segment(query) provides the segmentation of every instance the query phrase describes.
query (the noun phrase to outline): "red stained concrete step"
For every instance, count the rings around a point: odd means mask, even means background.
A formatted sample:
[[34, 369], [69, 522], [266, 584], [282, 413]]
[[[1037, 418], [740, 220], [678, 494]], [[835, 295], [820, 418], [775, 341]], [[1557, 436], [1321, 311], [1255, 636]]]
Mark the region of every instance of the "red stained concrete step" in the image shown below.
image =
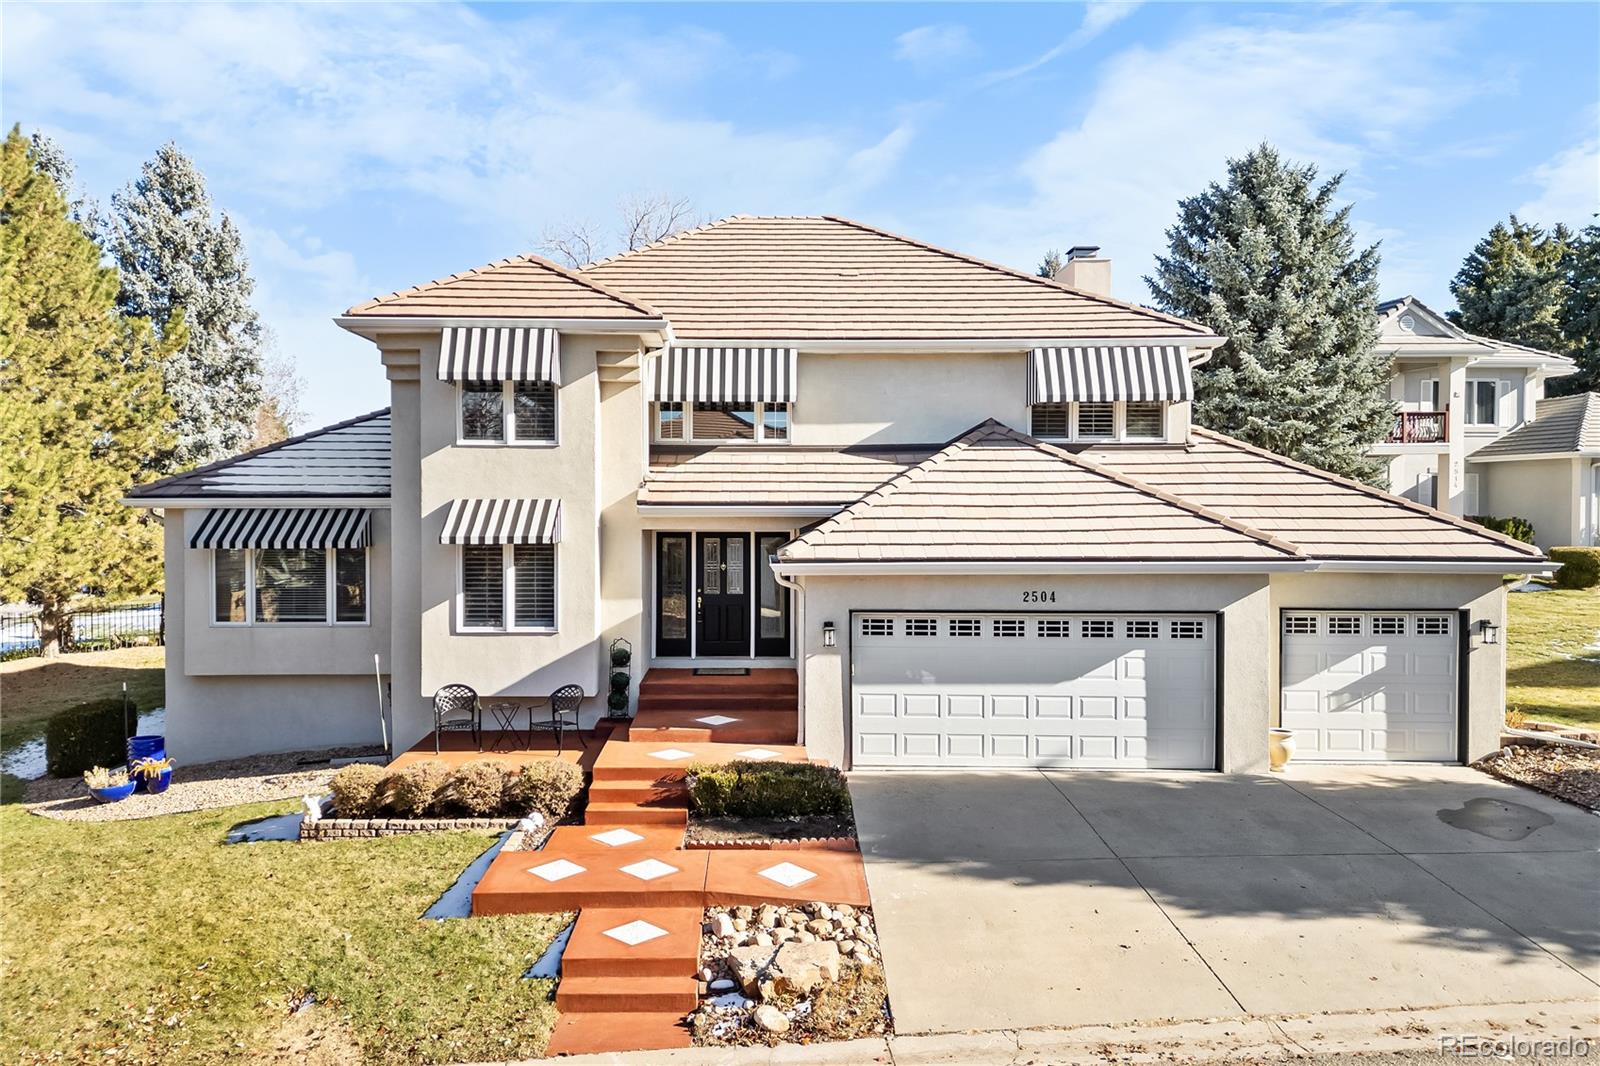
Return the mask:
[[[797, 737], [797, 712], [792, 708], [781, 710], [733, 708], [724, 710], [669, 709], [642, 709], [628, 729], [627, 739], [631, 742], [675, 742], [704, 743], [708, 742], [793, 745]], [[735, 720], [718, 724], [709, 724], [699, 719], [721, 717]]]
[[546, 1052], [548, 1056], [606, 1053], [639, 1050], [657, 1050], [692, 1046], [692, 1037], [683, 1023], [683, 1011], [621, 1013], [615, 1012], [570, 1013], [560, 1015], [553, 1028]]
[[596, 759], [592, 772], [594, 781], [635, 781], [662, 782], [682, 779], [688, 767], [696, 762], [723, 763], [749, 757], [745, 752], [761, 750], [775, 753], [770, 758], [776, 761], [809, 761], [805, 749], [797, 745], [767, 744], [611, 741], [606, 744]]
[[589, 787], [588, 799], [589, 803], [629, 803], [644, 806], [669, 807], [687, 805], [688, 791], [685, 782], [674, 781], [663, 784], [644, 782], [616, 781], [597, 781]]
[[[710, 858], [704, 898], [707, 905], [758, 904], [764, 902], [821, 902], [868, 906], [870, 897], [860, 853], [825, 850], [719, 850], [707, 852]], [[763, 871], [788, 864], [810, 872], [811, 876], [790, 887], [763, 875]]]
[[[622, 825], [558, 826], [546, 842], [543, 851], [556, 855], [565, 855], [576, 851], [621, 852], [655, 852], [668, 851], [682, 847], [684, 840], [684, 827], [658, 824], [631, 823]], [[642, 839], [619, 841], [614, 835], [609, 839], [615, 843], [594, 839], [598, 836], [620, 828]]]
[[562, 978], [611, 976], [616, 977], [694, 977], [698, 971], [703, 907], [697, 906], [668, 908], [654, 907], [628, 908], [586, 907], [582, 910], [562, 956]]
[[620, 1013], [677, 1011], [680, 1016], [694, 1010], [698, 1004], [698, 985], [694, 977], [618, 976], [562, 977], [557, 991], [556, 1004], [560, 1011], [568, 1013], [580, 1012], [585, 1013], [612, 1012]]
[[[589, 907], [690, 907], [703, 905], [706, 872], [710, 853], [694, 851], [638, 851], [629, 849], [607, 852], [583, 850], [562, 857], [547, 847], [541, 851], [503, 852], [497, 855], [472, 894], [472, 914], [553, 913]], [[624, 867], [652, 860], [673, 867], [674, 871], [646, 880], [623, 871]], [[551, 872], [570, 871], [572, 866], [582, 868], [551, 880], [532, 872], [536, 867]]]
[[585, 822], [590, 825], [600, 826], [613, 825], [630, 825], [640, 823], [682, 827], [687, 826], [687, 806], [641, 806], [631, 802], [590, 802], [585, 809]]

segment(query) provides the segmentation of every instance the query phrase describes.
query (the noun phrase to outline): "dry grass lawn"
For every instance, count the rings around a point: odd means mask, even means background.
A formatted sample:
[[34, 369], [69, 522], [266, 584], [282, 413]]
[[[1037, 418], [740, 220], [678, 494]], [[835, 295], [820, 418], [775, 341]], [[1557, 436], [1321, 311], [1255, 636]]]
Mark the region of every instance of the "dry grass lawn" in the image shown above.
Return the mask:
[[0, 711], [6, 731], [34, 732], [54, 714], [76, 704], [92, 700], [120, 696], [122, 683], [127, 682], [130, 697], [141, 711], [164, 705], [164, 647], [154, 646], [68, 654], [53, 659], [29, 658], [0, 662]]
[[1551, 589], [1540, 593], [1507, 593], [1507, 710], [1519, 710], [1531, 718], [1583, 726], [1600, 726], [1600, 589], [1569, 590]]

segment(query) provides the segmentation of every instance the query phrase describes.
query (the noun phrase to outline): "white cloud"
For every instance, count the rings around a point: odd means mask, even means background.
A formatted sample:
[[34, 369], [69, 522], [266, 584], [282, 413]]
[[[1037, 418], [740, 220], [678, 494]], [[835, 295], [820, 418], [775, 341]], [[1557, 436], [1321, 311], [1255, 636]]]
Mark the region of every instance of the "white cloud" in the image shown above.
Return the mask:
[[1523, 220], [1547, 226], [1563, 223], [1573, 227], [1581, 227], [1595, 221], [1595, 213], [1600, 210], [1600, 139], [1589, 139], [1565, 150], [1529, 172], [1526, 179], [1539, 188], [1537, 195], [1517, 208], [1515, 213]]
[[1142, 0], [1089, 0], [1085, 5], [1084, 17], [1078, 28], [1059, 43], [1029, 61], [1017, 66], [991, 72], [982, 79], [982, 84], [993, 84], [1018, 78], [1048, 64], [1063, 55], [1080, 48], [1096, 38], [1111, 26], [1133, 14], [1142, 4]]
[[921, 26], [901, 34], [896, 38], [895, 58], [923, 66], [940, 64], [966, 56], [974, 51], [975, 47], [967, 28], [959, 24], [941, 23]]
[[1471, 97], [1471, 86], [1450, 71], [1448, 23], [1383, 9], [1361, 9], [1315, 20], [1272, 18], [1201, 30], [1159, 48], [1126, 48], [1103, 65], [1086, 107], [1069, 125], [1023, 160], [1016, 171], [1022, 194], [972, 210], [965, 245], [1006, 263], [1035, 263], [1045, 249], [1079, 243], [1100, 244], [1116, 262], [1115, 289], [1127, 299], [1149, 299], [1140, 277], [1150, 271], [1180, 198], [1197, 193], [1223, 173], [1225, 162], [1266, 139], [1292, 158], [1317, 163], [1324, 175], [1359, 167], [1372, 156], [1400, 148], [1400, 136]]

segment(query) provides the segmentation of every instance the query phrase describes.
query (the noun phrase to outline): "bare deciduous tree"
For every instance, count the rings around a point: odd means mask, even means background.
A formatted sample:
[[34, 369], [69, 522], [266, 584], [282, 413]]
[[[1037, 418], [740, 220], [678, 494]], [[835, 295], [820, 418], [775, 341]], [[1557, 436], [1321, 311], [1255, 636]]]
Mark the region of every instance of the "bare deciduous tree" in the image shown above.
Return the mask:
[[633, 251], [697, 224], [692, 201], [686, 197], [655, 194], [628, 196], [619, 205], [620, 224], [612, 240], [606, 240], [592, 221], [570, 222], [544, 229], [539, 246], [541, 253], [579, 269], [615, 251]]

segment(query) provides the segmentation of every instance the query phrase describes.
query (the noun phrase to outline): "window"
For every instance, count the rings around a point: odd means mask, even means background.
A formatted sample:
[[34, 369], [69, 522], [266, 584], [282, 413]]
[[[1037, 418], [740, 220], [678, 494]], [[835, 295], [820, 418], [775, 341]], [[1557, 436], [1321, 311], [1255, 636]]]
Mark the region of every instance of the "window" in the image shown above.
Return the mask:
[[1065, 403], [1040, 403], [1031, 406], [1031, 434], [1036, 437], [1066, 439], [1069, 435], [1069, 417], [1070, 405]]
[[1371, 620], [1371, 634], [1376, 635], [1403, 635], [1406, 630], [1406, 619], [1402, 616], [1375, 615]]
[[1130, 402], [1125, 405], [1125, 423], [1124, 436], [1129, 439], [1149, 439], [1156, 440], [1165, 438], [1165, 404], [1157, 402]]
[[1165, 439], [1166, 402], [1124, 402], [1037, 403], [1030, 406], [1030, 434], [1041, 439], [1086, 441], [1121, 440], [1158, 441]]
[[1026, 622], [1022, 619], [994, 619], [992, 627], [993, 636], [999, 638], [1020, 638], [1025, 636]]
[[1284, 618], [1284, 630], [1285, 634], [1302, 635], [1316, 635], [1319, 631], [1318, 618], [1313, 615], [1291, 615]]
[[1159, 637], [1159, 622], [1152, 620], [1132, 620], [1125, 623], [1125, 636], [1129, 638], [1142, 639], [1151, 639]]
[[366, 624], [368, 620], [368, 554], [365, 548], [343, 549], [315, 548], [311, 549], [218, 549], [212, 552], [213, 622], [220, 625], [332, 624]]
[[1421, 393], [1424, 410], [1433, 411], [1443, 410], [1440, 403], [1440, 383], [1438, 378], [1423, 379]]
[[1086, 402], [1077, 404], [1076, 438], [1080, 440], [1093, 440], [1112, 439], [1115, 434], [1115, 404], [1108, 402]]
[[973, 618], [958, 618], [949, 620], [948, 632], [951, 637], [976, 637], [981, 636], [981, 623], [979, 619]]
[[1109, 619], [1099, 619], [1097, 620], [1086, 620], [1081, 623], [1081, 635], [1086, 638], [1112, 638], [1115, 634], [1115, 623]]
[[507, 444], [554, 444], [557, 438], [558, 390], [554, 384], [546, 381], [507, 381], [503, 382], [460, 382], [460, 422], [459, 441], [464, 442]]
[[1327, 618], [1327, 631], [1329, 635], [1360, 635], [1363, 629], [1361, 616], [1332, 615]]
[[1489, 426], [1497, 425], [1498, 389], [1496, 380], [1468, 380], [1467, 385], [1466, 423], [1470, 425]]
[[1042, 638], [1069, 638], [1071, 633], [1071, 622], [1064, 619], [1040, 619], [1037, 624], [1037, 635]]
[[1451, 631], [1449, 615], [1421, 615], [1415, 619], [1415, 634], [1421, 636], [1448, 636]]
[[699, 401], [692, 404], [677, 402], [661, 402], [656, 405], [654, 438], [659, 441], [692, 441], [710, 443], [784, 443], [790, 439], [791, 411], [788, 403], [730, 403]]
[[547, 544], [509, 545], [462, 545], [461, 550], [461, 602], [459, 612], [459, 627], [464, 630], [555, 630], [557, 614], [555, 546]]
[[860, 624], [861, 636], [875, 636], [892, 637], [894, 633], [894, 622], [892, 618], [878, 617], [863, 617]]
[[1170, 623], [1169, 635], [1173, 639], [1203, 639], [1205, 633], [1204, 622], [1197, 620], [1175, 620]]
[[907, 618], [905, 622], [905, 631], [907, 636], [916, 637], [937, 637], [937, 620], [932, 618]]

